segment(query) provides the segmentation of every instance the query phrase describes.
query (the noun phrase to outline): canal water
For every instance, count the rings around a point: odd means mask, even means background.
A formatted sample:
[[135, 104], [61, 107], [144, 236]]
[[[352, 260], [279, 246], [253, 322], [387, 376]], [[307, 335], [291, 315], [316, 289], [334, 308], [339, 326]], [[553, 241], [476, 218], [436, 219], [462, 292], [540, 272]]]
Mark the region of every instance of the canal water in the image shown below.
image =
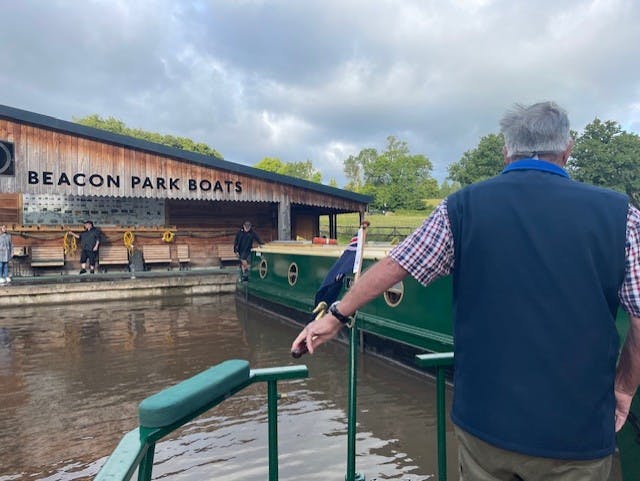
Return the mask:
[[[0, 311], [0, 481], [29, 480], [91, 480], [124, 434], [137, 426], [137, 404], [147, 396], [227, 359], [247, 359], [253, 369], [304, 363], [309, 367], [310, 378], [277, 384], [283, 396], [278, 406], [280, 480], [343, 480], [346, 469], [347, 346], [335, 343], [324, 346], [315, 356], [292, 360], [288, 349], [299, 328], [248, 306], [231, 295], [208, 297], [5, 309]], [[371, 356], [359, 357], [357, 450], [356, 467], [369, 480], [436, 480], [435, 388], [432, 380]], [[183, 480], [264, 481], [268, 476], [266, 385], [252, 385], [157, 444], [154, 471], [154, 479]], [[455, 469], [455, 443], [448, 425], [449, 480], [457, 480]]]

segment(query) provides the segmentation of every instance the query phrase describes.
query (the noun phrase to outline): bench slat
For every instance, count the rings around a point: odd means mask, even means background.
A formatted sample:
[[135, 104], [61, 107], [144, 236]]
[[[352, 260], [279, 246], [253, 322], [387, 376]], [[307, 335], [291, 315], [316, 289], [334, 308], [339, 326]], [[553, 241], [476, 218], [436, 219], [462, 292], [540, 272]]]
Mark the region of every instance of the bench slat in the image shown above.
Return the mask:
[[102, 247], [99, 252], [99, 261], [100, 265], [124, 265], [129, 263], [128, 252], [127, 248], [123, 246], [109, 246], [105, 247]]
[[189, 245], [184, 244], [182, 245], [177, 245], [177, 251], [178, 261], [181, 263], [188, 262], [190, 261], [189, 250]]
[[234, 261], [238, 260], [238, 255], [234, 252], [232, 244], [219, 244], [217, 247], [218, 256], [220, 259], [220, 261]]
[[170, 246], [168, 245], [144, 245], [143, 248], [143, 256], [145, 263], [171, 263]]
[[43, 246], [35, 246], [31, 248], [31, 267], [64, 266], [64, 251], [63, 247]]

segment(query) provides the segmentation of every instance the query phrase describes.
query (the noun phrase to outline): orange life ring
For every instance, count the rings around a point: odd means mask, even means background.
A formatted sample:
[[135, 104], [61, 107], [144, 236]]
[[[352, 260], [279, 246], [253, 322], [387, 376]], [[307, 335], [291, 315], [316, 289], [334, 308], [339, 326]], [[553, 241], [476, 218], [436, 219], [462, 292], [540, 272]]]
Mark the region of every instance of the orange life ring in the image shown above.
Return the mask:
[[333, 239], [324, 237], [313, 237], [312, 242], [314, 244], [336, 245], [337, 245], [337, 239]]

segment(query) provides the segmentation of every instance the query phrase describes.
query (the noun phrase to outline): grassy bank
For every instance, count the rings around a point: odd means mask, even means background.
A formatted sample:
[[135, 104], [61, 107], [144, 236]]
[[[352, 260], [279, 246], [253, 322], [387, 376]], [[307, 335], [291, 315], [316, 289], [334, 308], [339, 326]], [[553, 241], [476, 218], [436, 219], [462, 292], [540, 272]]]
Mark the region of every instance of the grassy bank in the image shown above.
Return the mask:
[[[414, 230], [421, 225], [431, 212], [431, 209], [420, 211], [403, 211], [371, 214], [367, 214], [365, 218], [370, 222], [370, 226], [368, 230], [368, 239], [372, 241], [391, 242], [397, 242], [401, 240]], [[357, 230], [359, 226], [359, 218], [358, 214], [339, 214], [337, 218], [338, 239], [341, 244], [348, 242], [351, 237]], [[320, 230], [322, 235], [328, 235], [328, 217], [322, 216], [320, 219]]]

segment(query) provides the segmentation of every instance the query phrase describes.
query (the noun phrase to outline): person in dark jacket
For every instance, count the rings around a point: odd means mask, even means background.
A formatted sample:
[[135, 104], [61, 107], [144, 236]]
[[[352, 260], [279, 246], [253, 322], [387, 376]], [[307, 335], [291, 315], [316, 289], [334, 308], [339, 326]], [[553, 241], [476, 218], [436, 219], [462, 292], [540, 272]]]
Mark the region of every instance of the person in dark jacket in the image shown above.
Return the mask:
[[263, 244], [257, 233], [253, 230], [251, 222], [245, 221], [242, 228], [237, 232], [234, 242], [234, 252], [239, 256], [241, 271], [242, 271], [241, 278], [244, 282], [248, 280], [249, 260], [254, 241], [261, 245]]
[[80, 240], [81, 250], [81, 267], [80, 274], [86, 274], [86, 266], [88, 261], [91, 274], [95, 273], [96, 264], [100, 242], [100, 231], [94, 227], [93, 221], [87, 219], [84, 223], [85, 231], [80, 234], [69, 231], [71, 235]]
[[[640, 380], [640, 211], [630, 204], [626, 195], [571, 180], [564, 167], [573, 147], [566, 111], [550, 101], [527, 106], [518, 105], [504, 115], [500, 126], [505, 139], [503, 172], [496, 177], [467, 186], [445, 198], [423, 225], [366, 272], [350, 289], [339, 304], [332, 304], [329, 314], [307, 325], [293, 342], [291, 351], [300, 349], [303, 341], [311, 354], [338, 333], [350, 315], [409, 274], [425, 286], [441, 276], [453, 275], [454, 396], [451, 414], [458, 442], [460, 480], [597, 481], [609, 479], [617, 432], [623, 427]], [[618, 361], [620, 342], [614, 321], [619, 305], [629, 313], [630, 327]]]

